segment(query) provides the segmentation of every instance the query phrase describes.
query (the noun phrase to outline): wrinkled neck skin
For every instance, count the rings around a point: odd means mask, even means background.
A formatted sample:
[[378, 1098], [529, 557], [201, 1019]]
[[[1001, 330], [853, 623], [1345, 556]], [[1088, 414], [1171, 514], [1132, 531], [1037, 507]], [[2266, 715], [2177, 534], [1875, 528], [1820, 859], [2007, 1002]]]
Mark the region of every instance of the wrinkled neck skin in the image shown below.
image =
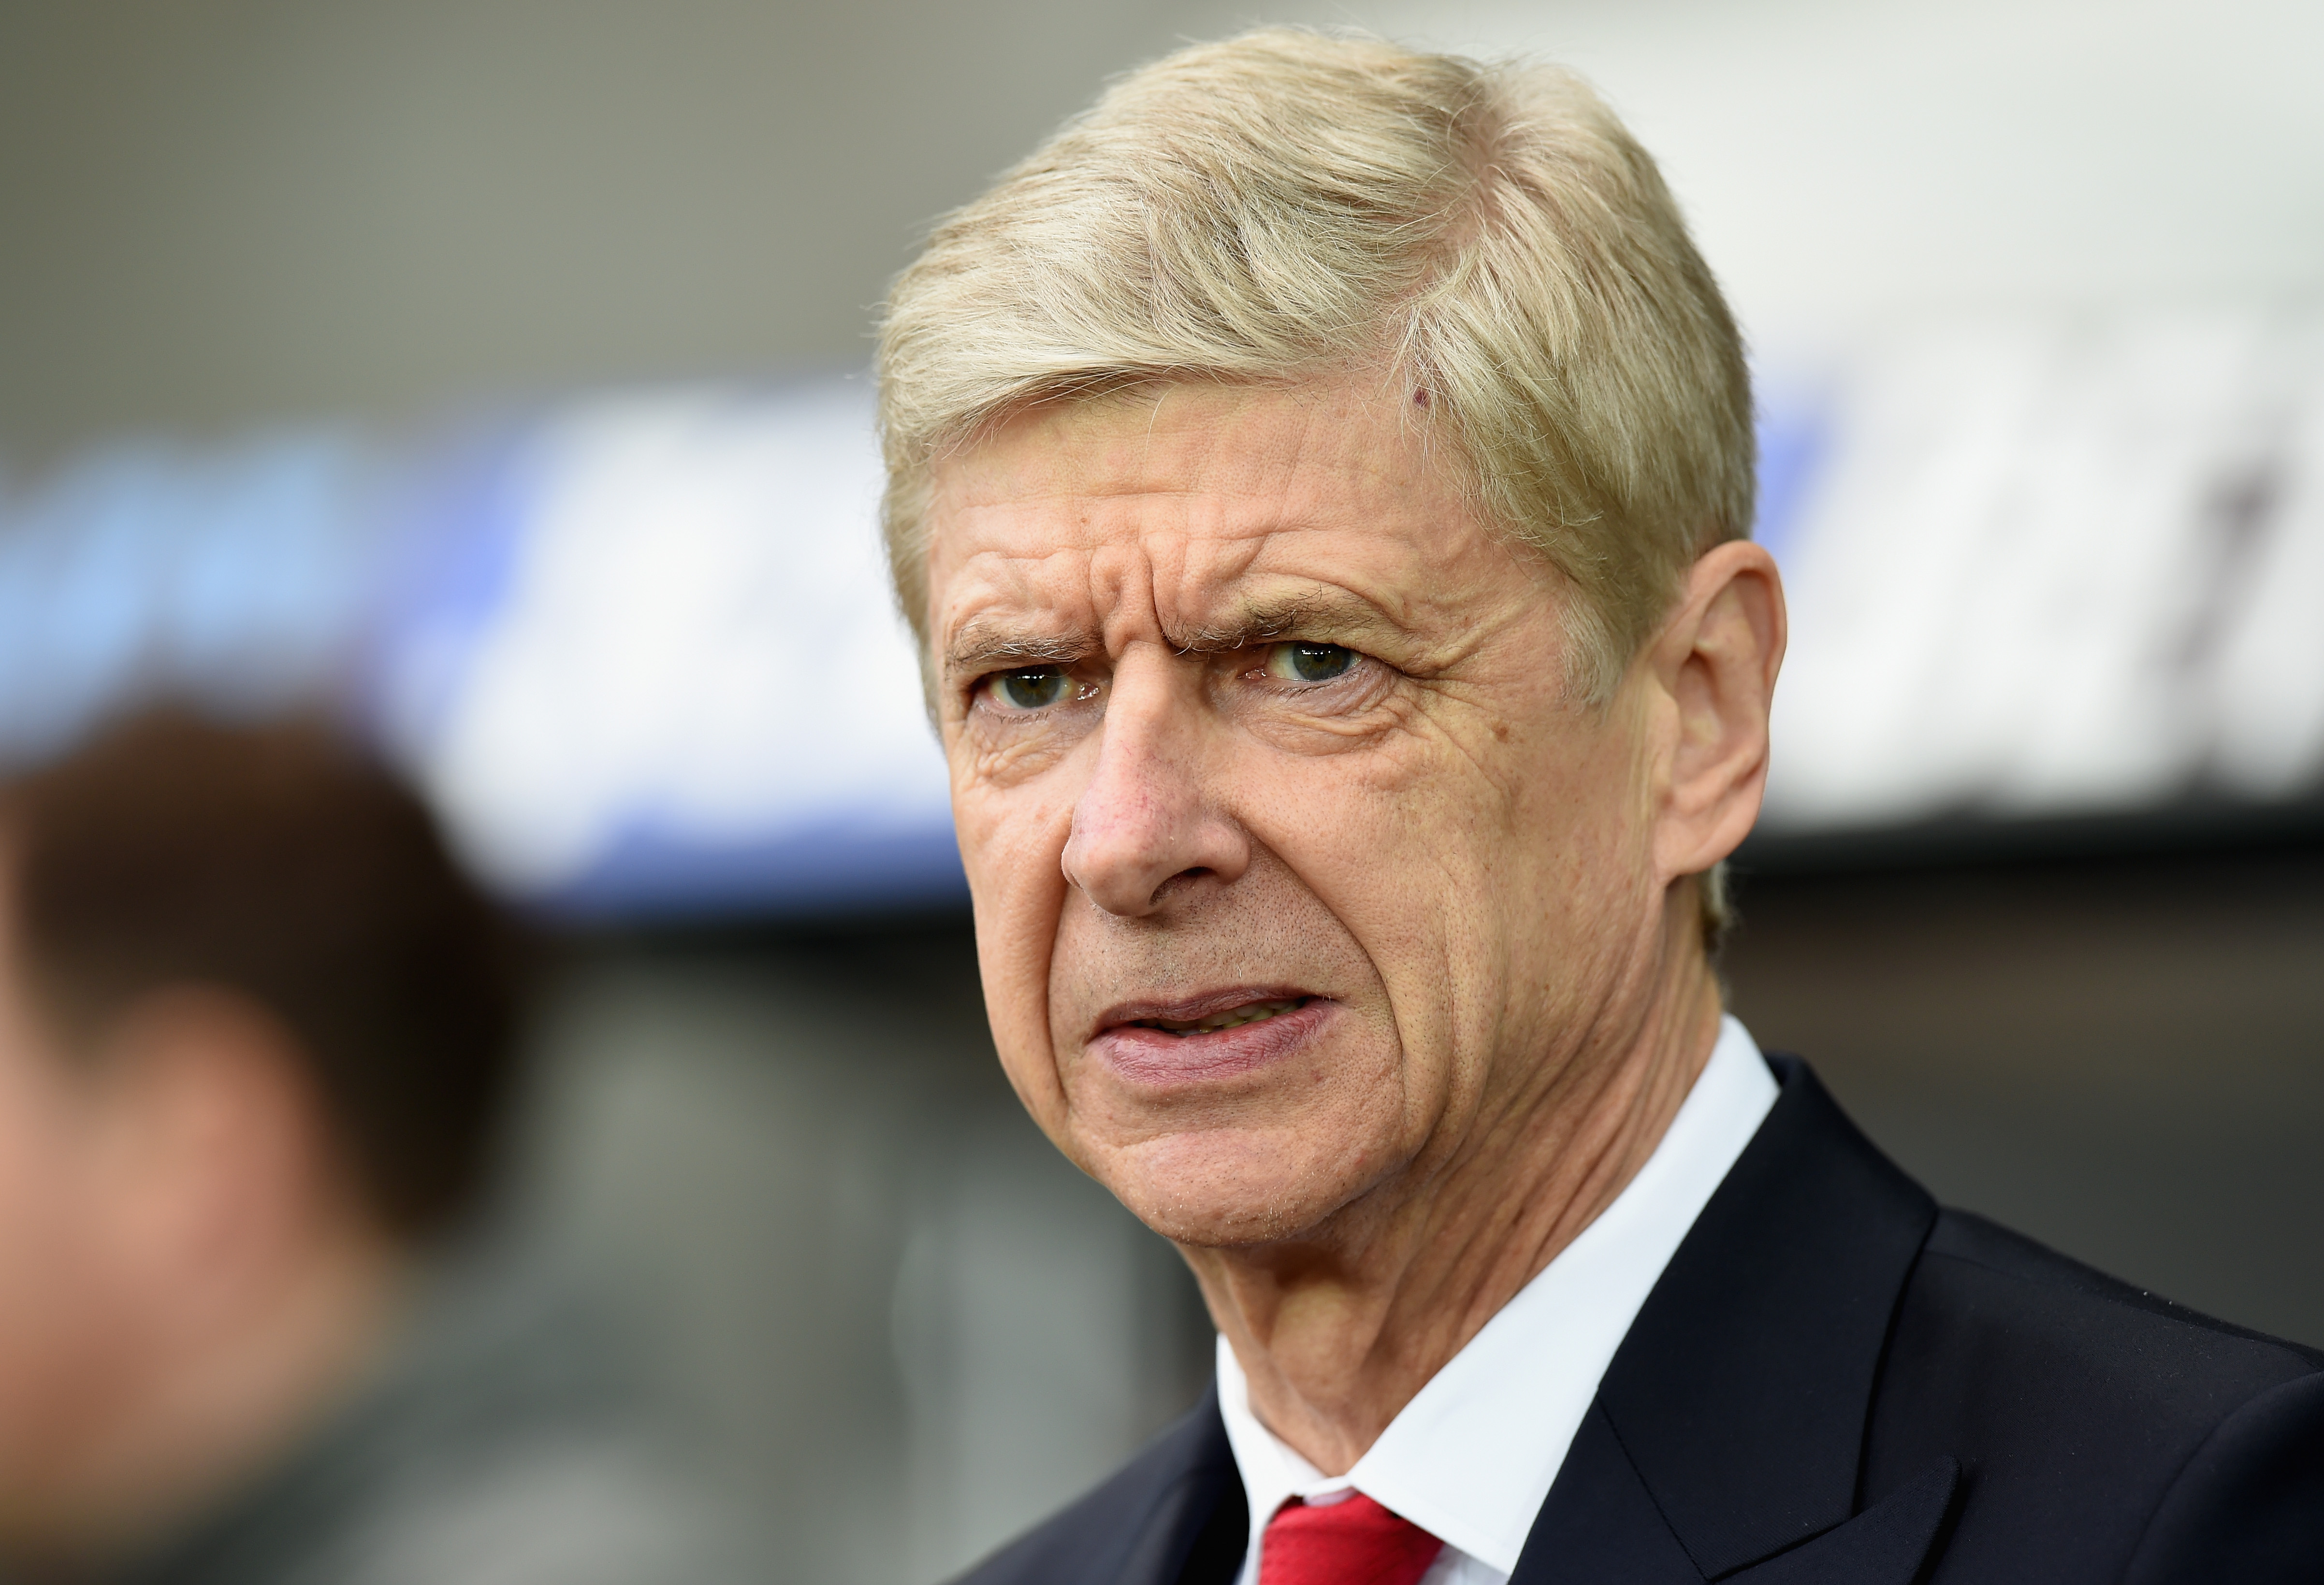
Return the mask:
[[1482, 1110], [1464, 1139], [1441, 1159], [1419, 1159], [1296, 1239], [1235, 1249], [1179, 1246], [1249, 1380], [1251, 1409], [1268, 1427], [1328, 1476], [1346, 1473], [1415, 1395], [1619, 1194], [1652, 1154], [1707, 1061], [1718, 1037], [1723, 999], [1702, 944], [1695, 881], [1671, 887], [1651, 943], [1632, 971], [1597, 990], [1595, 1001], [1555, 1048], [1538, 1051]]

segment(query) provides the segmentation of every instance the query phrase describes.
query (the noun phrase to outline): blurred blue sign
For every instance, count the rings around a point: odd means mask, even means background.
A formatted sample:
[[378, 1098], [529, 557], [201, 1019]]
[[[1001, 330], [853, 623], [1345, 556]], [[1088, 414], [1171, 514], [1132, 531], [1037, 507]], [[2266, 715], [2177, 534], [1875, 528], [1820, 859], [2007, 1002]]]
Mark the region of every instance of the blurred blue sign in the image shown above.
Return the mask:
[[880, 472], [865, 382], [832, 381], [770, 390], [687, 392], [580, 403], [524, 426], [392, 456], [337, 434], [266, 439], [209, 455], [125, 449], [94, 456], [7, 505], [0, 529], [0, 756], [22, 763], [57, 751], [106, 715], [164, 694], [232, 714], [318, 707], [353, 714], [426, 788], [478, 871], [511, 896], [553, 912], [610, 916], [742, 910], [793, 912], [954, 903], [966, 896], [951, 832], [945, 769], [923, 711], [917, 659], [888, 594], [874, 525]]
[[[396, 448], [341, 430], [279, 434], [210, 452], [133, 446], [95, 452], [25, 492], [0, 492], [0, 760], [51, 755], [110, 714], [162, 694], [234, 715], [327, 707], [359, 720], [425, 787], [479, 871], [514, 898], [569, 916], [795, 913], [950, 904], [965, 896], [949, 819], [945, 768], [924, 714], [917, 659], [889, 598], [874, 521], [881, 480], [868, 382], [835, 379], [770, 388], [663, 392], [577, 402], [521, 423]], [[1777, 714], [1766, 825], [1775, 834], [1903, 827], [1963, 813], [1997, 819], [2312, 798], [2324, 773], [2324, 321], [2238, 315], [2117, 321], [1947, 324], [1900, 334], [1806, 382], [1764, 382], [1762, 534], [1784, 567], [1795, 624]]]

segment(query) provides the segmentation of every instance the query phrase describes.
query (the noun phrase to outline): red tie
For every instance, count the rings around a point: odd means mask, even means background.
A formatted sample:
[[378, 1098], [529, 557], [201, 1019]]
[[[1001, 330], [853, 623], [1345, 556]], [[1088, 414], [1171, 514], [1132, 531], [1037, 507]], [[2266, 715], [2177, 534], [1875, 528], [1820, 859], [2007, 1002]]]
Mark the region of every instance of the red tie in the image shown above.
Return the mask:
[[1262, 1535], [1259, 1585], [1416, 1585], [1443, 1546], [1437, 1538], [1360, 1493], [1351, 1493], [1340, 1502], [1313, 1505], [1294, 1497], [1276, 1512]]

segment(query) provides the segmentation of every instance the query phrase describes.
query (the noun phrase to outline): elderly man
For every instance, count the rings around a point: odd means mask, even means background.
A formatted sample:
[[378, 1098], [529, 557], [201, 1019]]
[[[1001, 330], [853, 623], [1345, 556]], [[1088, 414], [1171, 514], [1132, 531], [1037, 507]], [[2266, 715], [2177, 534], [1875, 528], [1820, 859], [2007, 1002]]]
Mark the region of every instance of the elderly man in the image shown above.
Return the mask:
[[1764, 1056], [1723, 1008], [1710, 952], [1724, 917], [1719, 867], [1756, 818], [1785, 617], [1775, 564], [1753, 543], [1749, 386], [1734, 325], [1648, 157], [1572, 78], [1286, 30], [1185, 51], [1132, 75], [936, 235], [894, 290], [881, 344], [890, 549], [902, 606], [925, 640], [999, 1053], [1023, 1101], [1059, 1147], [1185, 1252], [1221, 1332], [1216, 1396], [1082, 1502], [973, 1573], [981, 1585], [1083, 1582], [2239, 1580], [2324, 1578], [2324, 1359], [2130, 1291], [1977, 1218], [1940, 1210], [1849, 1125], [1801, 1062]]

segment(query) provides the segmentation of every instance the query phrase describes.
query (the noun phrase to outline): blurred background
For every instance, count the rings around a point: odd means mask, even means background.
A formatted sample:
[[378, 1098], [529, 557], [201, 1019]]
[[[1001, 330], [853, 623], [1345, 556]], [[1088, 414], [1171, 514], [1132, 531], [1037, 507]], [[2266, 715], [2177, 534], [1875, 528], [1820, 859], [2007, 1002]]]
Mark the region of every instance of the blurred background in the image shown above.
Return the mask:
[[1743, 925], [1725, 959], [1735, 1005], [1765, 1045], [1807, 1054], [1877, 1138], [1938, 1192], [2149, 1287], [2262, 1329], [2324, 1338], [2324, 10], [2298, 0], [1961, 0], [1945, 8], [1835, 0], [1543, 0], [1532, 5], [704, 0], [0, 0], [0, 761], [35, 764], [157, 693], [244, 718], [322, 707], [352, 718], [421, 784], [480, 875], [558, 933], [512, 1212], [630, 1295], [659, 1386], [696, 1427], [726, 1495], [800, 1578], [880, 1585], [945, 1576], [1087, 1483], [1200, 1392], [1211, 1335], [1176, 1258], [1039, 1140], [992, 1063], [942, 776], [874, 547], [867, 327], [915, 238], [1128, 65], [1259, 19], [1347, 23], [1478, 53], [1539, 53], [1591, 76], [1661, 161], [1751, 336], [1765, 407], [1763, 524], [1795, 603], [1767, 817], [1741, 858]]

